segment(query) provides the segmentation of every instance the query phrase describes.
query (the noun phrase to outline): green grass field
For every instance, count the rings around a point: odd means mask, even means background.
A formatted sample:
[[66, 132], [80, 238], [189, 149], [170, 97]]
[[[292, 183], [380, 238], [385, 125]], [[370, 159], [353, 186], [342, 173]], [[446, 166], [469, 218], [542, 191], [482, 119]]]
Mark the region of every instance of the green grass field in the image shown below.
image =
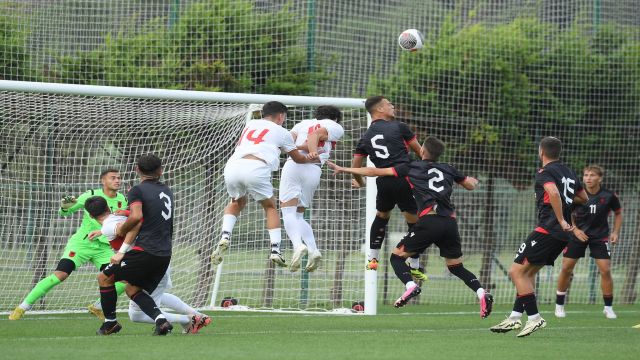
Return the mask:
[[130, 359], [203, 358], [232, 359], [403, 359], [555, 359], [637, 359], [640, 355], [640, 329], [632, 329], [633, 325], [640, 323], [640, 309], [634, 306], [617, 306], [618, 320], [606, 320], [602, 314], [600, 305], [575, 305], [567, 308], [568, 318], [555, 319], [550, 305], [541, 306], [541, 311], [548, 323], [547, 327], [526, 338], [515, 338], [516, 333], [498, 334], [491, 333], [488, 328], [501, 320], [511, 309], [507, 306], [498, 306], [487, 320], [480, 320], [475, 306], [436, 306], [418, 305], [397, 309], [387, 306], [379, 307], [379, 316], [310, 315], [244, 312], [213, 312], [213, 325], [196, 335], [182, 335], [177, 332], [166, 337], [151, 337], [152, 325], [130, 323], [124, 314], [118, 314], [124, 328], [119, 334], [107, 337], [93, 335], [99, 324], [90, 314], [70, 314], [28, 315], [20, 321], [8, 321], [5, 315], [0, 320], [0, 359], [110, 359], [126, 357]]

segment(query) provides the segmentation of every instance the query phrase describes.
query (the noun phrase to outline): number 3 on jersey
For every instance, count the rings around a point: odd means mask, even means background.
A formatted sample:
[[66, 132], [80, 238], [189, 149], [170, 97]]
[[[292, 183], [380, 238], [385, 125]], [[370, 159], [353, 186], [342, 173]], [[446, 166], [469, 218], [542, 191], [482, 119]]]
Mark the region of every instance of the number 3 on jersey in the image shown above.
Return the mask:
[[373, 148], [380, 150], [384, 151], [383, 152], [375, 151], [376, 156], [383, 159], [389, 158], [390, 154], [387, 147], [383, 145], [376, 143], [377, 140], [384, 140], [384, 136], [380, 134], [376, 135], [371, 138], [371, 144]]
[[160, 200], [165, 199], [164, 204], [167, 210], [167, 213], [164, 211], [161, 212], [162, 217], [166, 220], [170, 219], [172, 215], [172, 206], [171, 199], [168, 195], [163, 192], [162, 191], [159, 195]]
[[264, 129], [259, 133], [257, 137], [254, 136], [256, 131], [256, 129], [251, 129], [253, 130], [247, 132], [248, 128], [245, 128], [242, 134], [238, 143], [239, 146], [245, 138], [245, 134], [246, 134], [246, 138], [248, 141], [252, 141], [255, 145], [259, 144], [264, 141], [265, 134], [266, 135], [269, 131], [269, 129]]

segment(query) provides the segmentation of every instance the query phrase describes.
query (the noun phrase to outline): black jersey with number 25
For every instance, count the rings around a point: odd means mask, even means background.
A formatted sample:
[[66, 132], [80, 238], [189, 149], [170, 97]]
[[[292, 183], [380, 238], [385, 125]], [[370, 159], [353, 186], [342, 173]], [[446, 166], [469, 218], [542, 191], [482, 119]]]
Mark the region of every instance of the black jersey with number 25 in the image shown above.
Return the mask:
[[453, 183], [460, 183], [467, 178], [454, 167], [448, 164], [434, 162], [427, 160], [420, 160], [402, 164], [392, 168], [397, 177], [405, 177], [410, 184], [418, 209], [418, 216], [426, 215], [429, 211], [434, 210], [438, 215], [455, 217], [455, 208], [450, 199], [453, 189]]
[[130, 206], [136, 203], [142, 203], [143, 220], [141, 228], [135, 240], [135, 245], [142, 248], [144, 251], [157, 256], [170, 256], [172, 247], [173, 224], [174, 196], [169, 187], [159, 181], [151, 180], [146, 180], [131, 189], [128, 194], [128, 198]]
[[385, 168], [394, 166], [403, 163], [408, 163], [410, 160], [408, 148], [408, 143], [412, 141], [415, 136], [408, 126], [403, 122], [394, 120], [387, 121], [379, 119], [373, 121], [365, 133], [360, 140], [355, 151], [355, 156], [368, 156], [375, 166], [379, 168]]
[[535, 177], [535, 190], [538, 221], [536, 231], [549, 234], [561, 240], [569, 240], [569, 233], [562, 230], [551, 205], [549, 195], [544, 189], [544, 185], [548, 183], [555, 184], [559, 192], [561, 200], [563, 217], [570, 225], [571, 221], [571, 212], [573, 200], [576, 194], [583, 191], [582, 184], [574, 172], [560, 161], [554, 161], [539, 169]]

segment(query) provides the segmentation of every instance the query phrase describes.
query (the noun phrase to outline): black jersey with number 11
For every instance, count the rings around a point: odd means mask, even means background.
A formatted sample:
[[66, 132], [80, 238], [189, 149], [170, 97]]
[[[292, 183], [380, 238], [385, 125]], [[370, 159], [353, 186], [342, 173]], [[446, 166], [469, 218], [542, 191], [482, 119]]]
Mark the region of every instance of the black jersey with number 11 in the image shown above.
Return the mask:
[[142, 226], [135, 240], [135, 246], [150, 254], [157, 256], [171, 256], [173, 227], [174, 196], [169, 187], [159, 181], [151, 180], [146, 180], [131, 189], [128, 194], [129, 206], [139, 202], [142, 206], [143, 218]]
[[622, 210], [619, 200], [615, 193], [602, 187], [596, 194], [588, 194], [588, 200], [585, 205], [577, 207], [575, 211], [576, 217], [576, 224], [580, 230], [584, 231], [590, 240], [600, 240], [608, 237], [610, 232], [608, 221], [609, 212], [613, 211], [617, 214]]
[[544, 189], [544, 185], [548, 183], [555, 184], [558, 189], [561, 200], [563, 217], [570, 225], [572, 205], [575, 195], [584, 190], [580, 181], [574, 172], [560, 161], [553, 161], [539, 169], [535, 177], [535, 190], [538, 219], [537, 226], [535, 231], [545, 234], [549, 234], [558, 239], [567, 241], [569, 238], [569, 233], [562, 230], [550, 202], [549, 194]]

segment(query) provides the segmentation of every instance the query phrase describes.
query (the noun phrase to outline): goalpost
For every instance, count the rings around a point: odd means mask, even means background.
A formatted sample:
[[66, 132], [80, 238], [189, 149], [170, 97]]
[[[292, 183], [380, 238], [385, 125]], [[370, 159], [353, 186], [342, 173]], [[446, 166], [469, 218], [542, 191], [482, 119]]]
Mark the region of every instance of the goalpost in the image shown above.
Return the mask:
[[[375, 182], [369, 180], [366, 190], [351, 190], [350, 177], [334, 175], [324, 166], [321, 183], [308, 214], [323, 256], [321, 267], [313, 273], [277, 268], [268, 260], [269, 246], [262, 209], [252, 202], [239, 217], [225, 261], [215, 269], [208, 259], [218, 239], [223, 211], [229, 200], [224, 186], [223, 169], [245, 124], [265, 102], [275, 100], [285, 103], [290, 109], [285, 127], [290, 128], [297, 122], [311, 117], [315, 106], [326, 104], [336, 105], [343, 110], [345, 134], [332, 154], [332, 159], [340, 163], [349, 163], [355, 145], [370, 122], [362, 99], [243, 94], [1, 81], [0, 86], [0, 119], [2, 130], [0, 169], [0, 185], [3, 195], [0, 199], [0, 237], [6, 240], [0, 248], [0, 312], [7, 312], [20, 303], [37, 281], [53, 272], [68, 238], [79, 225], [79, 215], [61, 219], [57, 213], [60, 198], [67, 194], [78, 195], [87, 190], [101, 187], [98, 177], [101, 170], [111, 167], [120, 169], [123, 180], [122, 192], [138, 182], [134, 169], [136, 158], [143, 153], [154, 152], [162, 158], [165, 170], [164, 179], [175, 192], [176, 214], [172, 266], [173, 292], [195, 307], [212, 308], [238, 303], [234, 308], [323, 311], [346, 313], [354, 303], [365, 301], [365, 314], [376, 314], [376, 272], [365, 276], [367, 226], [375, 214]], [[75, 311], [84, 309], [98, 297], [95, 266], [87, 263], [34, 306], [35, 311]], [[292, 248], [283, 228], [283, 249], [286, 260], [291, 257]], [[272, 178], [277, 195], [280, 173], [275, 171]], [[126, 307], [126, 297], [121, 297], [118, 308]]]

